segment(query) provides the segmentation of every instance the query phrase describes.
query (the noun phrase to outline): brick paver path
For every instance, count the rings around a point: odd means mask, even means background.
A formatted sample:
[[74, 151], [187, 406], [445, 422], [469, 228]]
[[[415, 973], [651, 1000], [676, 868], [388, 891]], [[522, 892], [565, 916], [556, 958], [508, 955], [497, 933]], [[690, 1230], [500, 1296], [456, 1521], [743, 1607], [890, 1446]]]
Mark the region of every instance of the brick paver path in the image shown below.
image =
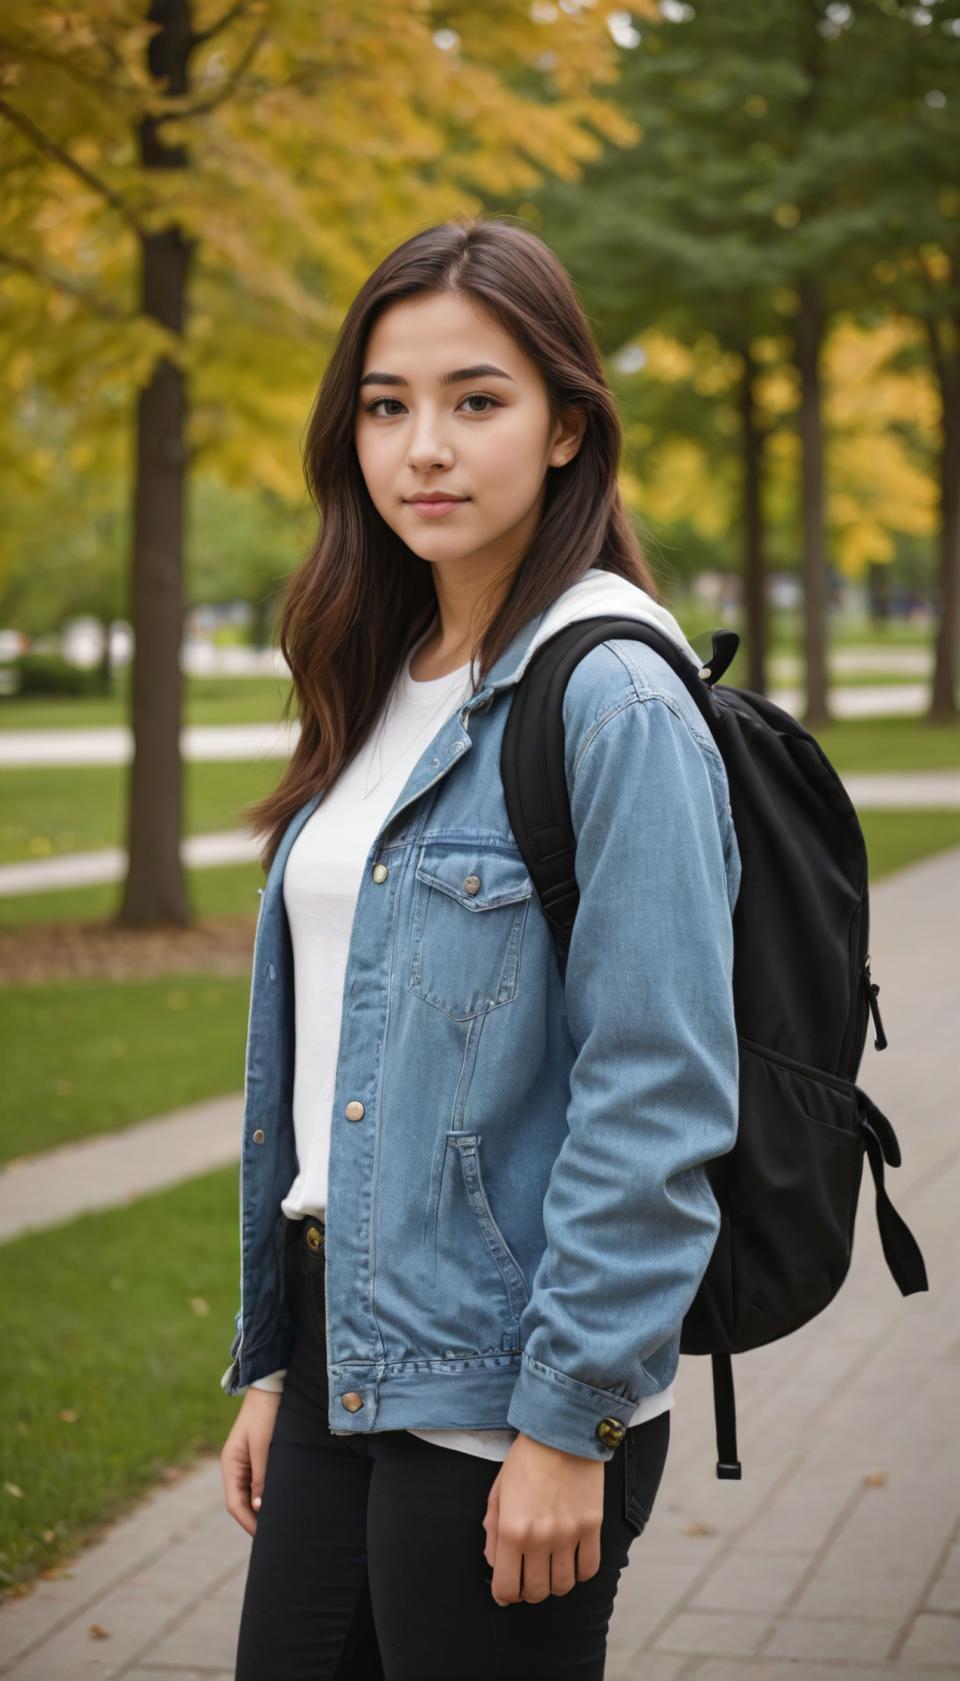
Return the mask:
[[[632, 1550], [611, 1626], [607, 1681], [940, 1681], [960, 1676], [960, 1284], [956, 1236], [960, 1203], [960, 1032], [960, 848], [903, 871], [873, 890], [870, 950], [889, 1047], [878, 1054], [868, 1036], [859, 1081], [891, 1117], [904, 1152], [903, 1168], [887, 1171], [888, 1187], [925, 1253], [931, 1289], [902, 1299], [882, 1259], [874, 1214], [873, 1179], [865, 1165], [853, 1263], [845, 1287], [823, 1315], [789, 1339], [735, 1360], [742, 1482], [716, 1480], [709, 1361], [683, 1357], [666, 1471], [651, 1522]], [[218, 1460], [212, 1457], [171, 1487], [159, 1489], [73, 1562], [71, 1571], [0, 1610], [0, 1674], [22, 1681], [230, 1681], [249, 1540], [223, 1509]], [[224, 1435], [236, 1406], [224, 1399]]]

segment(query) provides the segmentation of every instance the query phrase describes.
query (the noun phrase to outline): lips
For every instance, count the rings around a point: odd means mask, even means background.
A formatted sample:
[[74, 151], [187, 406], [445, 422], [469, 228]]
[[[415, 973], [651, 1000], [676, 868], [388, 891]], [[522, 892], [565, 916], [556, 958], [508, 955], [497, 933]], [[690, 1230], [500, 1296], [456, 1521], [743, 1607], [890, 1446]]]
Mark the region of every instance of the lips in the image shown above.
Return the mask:
[[437, 519], [449, 515], [459, 507], [465, 504], [468, 498], [457, 498], [449, 496], [429, 497], [424, 496], [408, 499], [408, 505], [420, 513], [421, 517]]

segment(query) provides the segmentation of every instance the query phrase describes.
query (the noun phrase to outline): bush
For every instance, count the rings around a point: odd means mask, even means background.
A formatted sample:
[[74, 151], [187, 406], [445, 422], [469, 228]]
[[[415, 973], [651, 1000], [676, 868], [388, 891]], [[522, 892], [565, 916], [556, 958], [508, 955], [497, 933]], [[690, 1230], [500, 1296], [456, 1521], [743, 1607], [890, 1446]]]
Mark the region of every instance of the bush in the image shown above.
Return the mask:
[[100, 695], [113, 689], [112, 680], [105, 688], [103, 672], [99, 667], [79, 667], [71, 664], [60, 655], [52, 653], [24, 653], [9, 663], [6, 669], [14, 674], [7, 692], [19, 697], [43, 695], [67, 696]]

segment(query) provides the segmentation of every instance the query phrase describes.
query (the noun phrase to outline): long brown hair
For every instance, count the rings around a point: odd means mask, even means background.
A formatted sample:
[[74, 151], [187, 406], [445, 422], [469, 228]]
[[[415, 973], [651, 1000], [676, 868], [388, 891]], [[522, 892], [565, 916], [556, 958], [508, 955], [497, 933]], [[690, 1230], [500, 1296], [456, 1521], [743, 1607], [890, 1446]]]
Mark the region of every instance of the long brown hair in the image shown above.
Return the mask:
[[369, 276], [345, 315], [311, 412], [304, 448], [304, 479], [322, 520], [313, 548], [286, 581], [278, 618], [278, 645], [293, 676], [283, 717], [287, 719], [296, 692], [300, 735], [277, 788], [240, 813], [256, 835], [267, 837], [259, 862], [268, 871], [287, 823], [312, 795], [331, 784], [366, 741], [405, 657], [435, 616], [437, 605], [431, 565], [413, 552], [381, 518], [366, 489], [354, 443], [355, 412], [367, 336], [379, 314], [392, 303], [425, 292], [460, 291], [506, 331], [542, 371], [552, 418], [573, 407], [586, 413], [586, 428], [578, 452], [563, 468], [548, 468], [541, 519], [510, 586], [472, 649], [480, 670], [474, 690], [519, 630], [592, 566], [616, 573], [662, 599], [622, 502], [616, 475], [622, 446], [622, 425], [584, 312], [564, 265], [532, 230], [498, 218], [462, 217], [426, 228], [392, 250]]

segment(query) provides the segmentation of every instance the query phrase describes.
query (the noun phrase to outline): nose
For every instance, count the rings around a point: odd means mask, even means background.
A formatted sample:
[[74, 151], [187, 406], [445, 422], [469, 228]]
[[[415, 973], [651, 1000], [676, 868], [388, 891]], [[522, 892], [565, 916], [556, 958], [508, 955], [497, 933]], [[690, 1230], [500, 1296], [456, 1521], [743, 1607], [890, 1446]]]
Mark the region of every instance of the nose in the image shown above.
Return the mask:
[[442, 435], [442, 429], [435, 418], [426, 413], [414, 422], [407, 458], [409, 466], [418, 471], [427, 471], [436, 467], [449, 467], [452, 460], [452, 450]]

